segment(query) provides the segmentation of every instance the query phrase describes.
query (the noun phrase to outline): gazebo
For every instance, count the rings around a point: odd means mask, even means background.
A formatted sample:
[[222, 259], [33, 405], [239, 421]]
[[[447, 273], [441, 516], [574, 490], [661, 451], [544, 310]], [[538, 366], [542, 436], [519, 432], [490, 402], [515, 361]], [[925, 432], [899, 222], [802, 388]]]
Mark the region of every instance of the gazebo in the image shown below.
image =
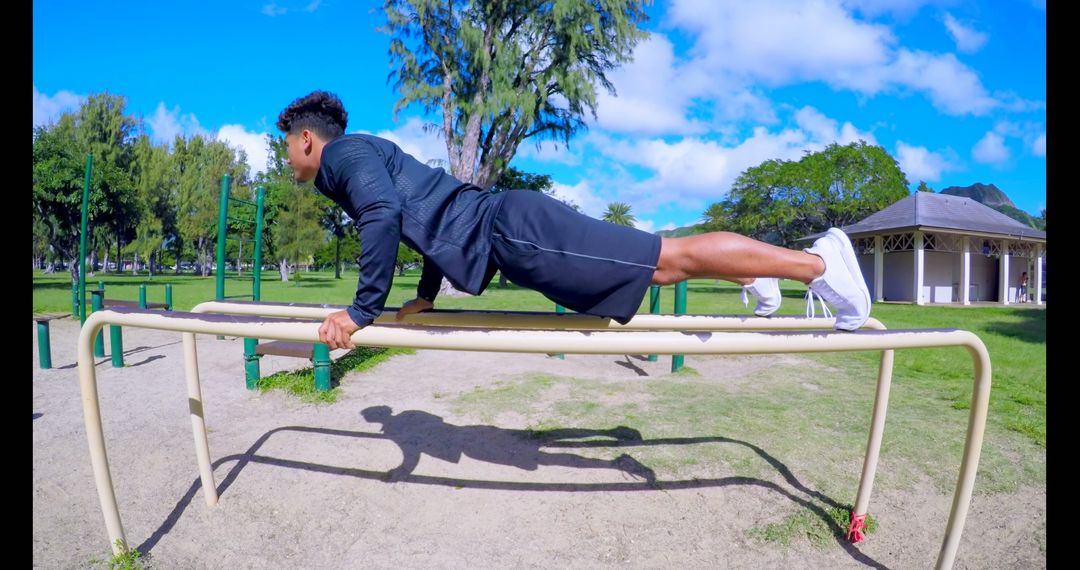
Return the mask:
[[[1019, 287], [1022, 273], [1028, 272], [1028, 301], [1040, 305], [1044, 303], [1043, 295], [1046, 247], [1046, 232], [1032, 228], [970, 198], [927, 192], [916, 192], [854, 224], [842, 228], [852, 240], [865, 279], [875, 301], [897, 301], [917, 304], [995, 302], [1005, 305], [1019, 301]], [[816, 234], [800, 239], [813, 240], [822, 234]]]

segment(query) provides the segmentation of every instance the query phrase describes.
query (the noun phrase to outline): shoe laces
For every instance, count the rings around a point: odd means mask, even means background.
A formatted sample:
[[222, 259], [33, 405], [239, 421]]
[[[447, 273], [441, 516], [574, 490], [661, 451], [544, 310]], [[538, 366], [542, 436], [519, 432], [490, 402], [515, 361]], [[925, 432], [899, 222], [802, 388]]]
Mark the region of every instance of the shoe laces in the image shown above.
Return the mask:
[[816, 296], [821, 305], [822, 313], [822, 318], [832, 318], [833, 315], [827, 306], [824, 298], [819, 294], [815, 294], [814, 290], [808, 289], [805, 297], [806, 303], [806, 318], [816, 318], [816, 312], [814, 304], [814, 298]]

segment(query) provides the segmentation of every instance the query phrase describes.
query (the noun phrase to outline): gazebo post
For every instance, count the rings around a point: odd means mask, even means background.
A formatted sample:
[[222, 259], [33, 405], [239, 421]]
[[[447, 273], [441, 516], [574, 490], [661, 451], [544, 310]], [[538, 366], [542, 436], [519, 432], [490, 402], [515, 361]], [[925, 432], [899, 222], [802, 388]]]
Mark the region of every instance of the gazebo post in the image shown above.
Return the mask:
[[914, 297], [916, 305], [923, 305], [926, 301], [923, 297], [922, 293], [924, 280], [924, 235], [922, 231], [914, 231], [915, 242], [914, 261], [915, 266], [914, 289]]
[[875, 302], [883, 302], [883, 253], [883, 240], [881, 235], [874, 235], [874, 296]]
[[963, 250], [961, 258], [961, 276], [961, 294], [960, 298], [963, 305], [970, 305], [970, 240], [969, 236], [963, 236]]
[[999, 301], [1004, 305], [1009, 305], [1009, 265], [1008, 242], [1003, 239], [1001, 241], [1000, 254], [999, 289]]
[[1036, 254], [1035, 277], [1035, 301], [1036, 305], [1043, 305], [1042, 292], [1042, 281], [1043, 253], [1042, 246], [1038, 244]]

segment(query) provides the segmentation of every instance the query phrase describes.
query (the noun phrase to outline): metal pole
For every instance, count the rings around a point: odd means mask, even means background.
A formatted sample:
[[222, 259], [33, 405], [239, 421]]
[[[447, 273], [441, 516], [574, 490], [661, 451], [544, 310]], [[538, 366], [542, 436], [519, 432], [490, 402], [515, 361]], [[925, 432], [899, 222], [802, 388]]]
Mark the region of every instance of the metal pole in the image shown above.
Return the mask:
[[[675, 287], [674, 314], [679, 315], [686, 314], [687, 295], [688, 285], [687, 281], [680, 281]], [[684, 355], [679, 354], [672, 356], [671, 372], [676, 372], [682, 368], [684, 363]]]
[[259, 186], [256, 190], [257, 195], [256, 202], [256, 222], [253, 266], [253, 301], [261, 301], [261, 275], [262, 253], [262, 236], [264, 229], [263, 225], [265, 196], [265, 187]]
[[260, 357], [256, 352], [256, 348], [258, 343], [258, 339], [252, 338], [244, 338], [244, 355], [246, 383], [246, 389], [253, 390], [257, 388], [260, 377]]
[[42, 369], [51, 369], [51, 355], [49, 335], [49, 320], [37, 321], [38, 344], [39, 356], [39, 367]]
[[[650, 285], [649, 291], [650, 293], [650, 314], [660, 314], [661, 307], [660, 306], [660, 297], [661, 285]], [[654, 354], [650, 354], [648, 357], [648, 362], [654, 362], [658, 361], [658, 355]]]
[[217, 271], [215, 276], [216, 282], [216, 300], [223, 300], [225, 295], [225, 275], [224, 271], [225, 267], [226, 238], [227, 234], [227, 218], [230, 181], [230, 175], [224, 174], [221, 180], [221, 191], [219, 203], [219, 212], [216, 267]]
[[110, 344], [111, 362], [113, 368], [120, 368], [124, 367], [122, 340], [122, 329], [120, 325], [109, 325], [110, 331]]
[[[556, 314], [565, 314], [565, 307], [557, 303], [556, 302], [555, 309]], [[559, 359], [565, 360], [565, 354], [561, 353], [552, 355]]]
[[80, 325], [84, 324], [86, 319], [85, 297], [86, 291], [85, 286], [86, 266], [85, 268], [86, 248], [86, 241], [88, 221], [88, 210], [89, 192], [92, 168], [92, 154], [87, 154], [86, 160], [82, 201], [81, 224], [79, 254], [79, 293], [78, 297], [79, 301], [79, 309]]
[[[104, 287], [103, 283], [99, 282], [99, 288], [92, 292], [92, 308], [93, 312], [101, 311], [103, 307]], [[93, 351], [94, 357], [105, 357], [103, 328], [98, 330], [95, 340]]]
[[313, 347], [313, 357], [315, 384], [315, 389], [322, 392], [329, 391], [331, 387], [330, 361], [330, 353], [328, 345], [321, 343], [315, 343]]

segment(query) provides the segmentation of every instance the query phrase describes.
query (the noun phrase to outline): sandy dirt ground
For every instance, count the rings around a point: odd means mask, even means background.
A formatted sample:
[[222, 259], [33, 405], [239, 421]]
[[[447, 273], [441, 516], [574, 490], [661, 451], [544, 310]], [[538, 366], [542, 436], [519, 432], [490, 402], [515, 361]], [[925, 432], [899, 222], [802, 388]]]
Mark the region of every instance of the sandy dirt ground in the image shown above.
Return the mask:
[[[929, 568], [938, 556], [952, 494], [875, 489], [870, 511], [879, 521], [878, 530], [856, 546], [838, 540], [819, 547], [802, 538], [782, 547], [750, 537], [747, 530], [781, 520], [807, 502], [806, 473], [779, 474], [765, 479], [743, 477], [725, 466], [699, 465], [694, 476], [652, 485], [630, 446], [613, 449], [603, 459], [585, 449], [554, 446], [523, 436], [530, 420], [511, 406], [489, 419], [461, 413], [454, 399], [513, 374], [544, 374], [607, 382], [648, 382], [669, 373], [669, 359], [653, 363], [611, 356], [567, 356], [564, 361], [541, 355], [423, 351], [396, 357], [368, 371], [347, 374], [336, 404], [312, 405], [279, 391], [262, 394], [244, 389], [241, 340], [200, 336], [198, 342], [206, 421], [220, 504], [208, 508], [200, 487], [190, 428], [179, 333], [125, 329], [126, 368], [113, 369], [108, 358], [98, 358], [97, 371], [105, 437], [124, 530], [151, 569], [247, 568]], [[88, 568], [112, 554], [92, 476], [75, 362], [77, 323], [69, 319], [52, 322], [53, 370], [38, 370], [36, 336], [33, 353], [33, 566], [45, 569]], [[955, 568], [1045, 568], [1045, 486], [973, 498]], [[696, 357], [693, 364], [703, 377], [721, 382], [749, 361]], [[307, 364], [294, 359], [266, 356], [262, 364], [263, 374]], [[604, 432], [612, 441], [633, 440], [632, 430]], [[557, 402], [557, 389], [537, 397]], [[617, 426], [591, 425], [580, 427], [606, 431]], [[852, 496], [830, 498], [846, 504], [854, 501]]]

